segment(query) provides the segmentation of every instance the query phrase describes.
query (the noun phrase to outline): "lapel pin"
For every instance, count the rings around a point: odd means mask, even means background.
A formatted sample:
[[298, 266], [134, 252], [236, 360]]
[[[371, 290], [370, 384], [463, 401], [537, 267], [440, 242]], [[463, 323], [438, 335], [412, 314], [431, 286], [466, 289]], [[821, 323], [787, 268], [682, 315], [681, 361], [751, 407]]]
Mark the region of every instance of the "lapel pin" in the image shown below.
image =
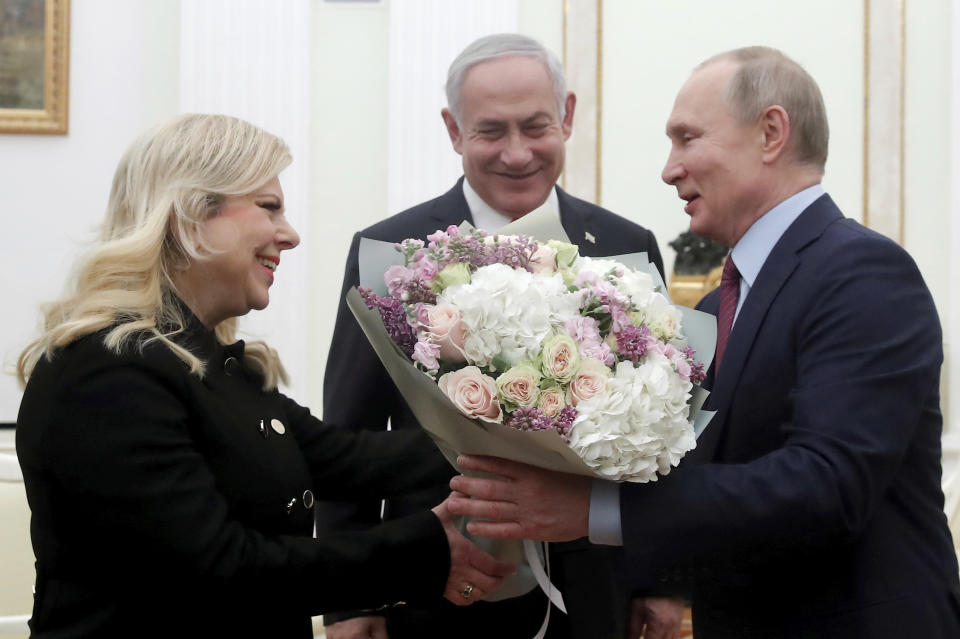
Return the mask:
[[269, 433], [269, 429], [265, 426], [264, 421], [262, 418], [259, 422], [259, 431], [261, 435], [265, 438], [267, 437]]
[[589, 232], [585, 232], [585, 240], [593, 244], [596, 244], [596, 239], [594, 235], [593, 235]]
[[285, 427], [281, 421], [275, 418], [270, 420], [270, 424], [271, 428], [278, 434], [281, 435], [285, 434]]

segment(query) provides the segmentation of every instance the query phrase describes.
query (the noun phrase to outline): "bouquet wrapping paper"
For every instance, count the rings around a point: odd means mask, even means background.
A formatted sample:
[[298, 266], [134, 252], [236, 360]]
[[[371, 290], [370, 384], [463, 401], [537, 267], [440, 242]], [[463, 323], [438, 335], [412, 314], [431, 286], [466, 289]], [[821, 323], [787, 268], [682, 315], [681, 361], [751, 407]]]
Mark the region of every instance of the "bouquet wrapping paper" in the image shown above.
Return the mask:
[[[427, 375], [390, 337], [378, 311], [367, 307], [357, 288], [348, 293], [347, 302], [384, 366], [416, 417], [451, 464], [456, 468], [456, 456], [461, 453], [496, 456], [553, 470], [606, 479], [621, 479], [623, 468], [598, 468], [595, 459], [592, 467], [576, 453], [557, 429], [518, 430], [498, 420], [467, 418], [442, 391], [435, 378]], [[558, 606], [563, 608], [562, 599], [545, 578], [539, 556], [534, 556], [534, 545], [501, 540], [473, 539], [493, 554], [518, 565], [518, 573], [493, 595], [493, 600], [523, 595], [538, 583]], [[364, 238], [360, 243], [360, 285], [381, 297], [389, 294], [383, 276], [391, 266], [404, 264], [404, 257], [393, 244]], [[677, 306], [686, 342], [706, 368], [712, 359], [716, 338], [716, 324], [713, 316]], [[545, 244], [549, 240], [567, 241], [557, 217], [533, 213], [498, 231], [497, 235], [525, 235]], [[687, 423], [690, 437], [700, 435], [713, 413], [701, 409], [708, 393], [694, 384], [689, 392]], [[637, 271], [649, 273], [656, 289], [666, 295], [666, 289], [655, 267], [648, 262], [645, 254], [606, 257]], [[655, 471], [665, 472], [680, 459], [681, 450], [644, 463], [645, 471], [624, 479], [635, 481], [655, 479]], [[604, 419], [602, 412], [595, 420], [602, 430]], [[592, 435], [579, 432], [572, 435], [574, 440]], [[482, 306], [485, 300], [474, 298], [470, 303]], [[469, 233], [470, 227], [466, 223], [461, 226], [461, 233]], [[633, 366], [632, 362], [621, 362], [619, 366]], [[610, 377], [618, 376], [615, 365]]]

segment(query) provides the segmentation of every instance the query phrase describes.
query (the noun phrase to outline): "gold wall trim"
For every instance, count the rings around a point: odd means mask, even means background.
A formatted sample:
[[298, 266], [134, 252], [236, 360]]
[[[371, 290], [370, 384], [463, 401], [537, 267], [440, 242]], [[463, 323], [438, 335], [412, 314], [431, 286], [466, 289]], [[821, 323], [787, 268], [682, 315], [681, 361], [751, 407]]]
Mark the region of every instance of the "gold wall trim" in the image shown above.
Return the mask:
[[37, 134], [66, 134], [68, 129], [69, 37], [69, 0], [45, 0], [44, 11], [44, 86], [43, 107], [38, 109], [0, 108], [0, 133]]

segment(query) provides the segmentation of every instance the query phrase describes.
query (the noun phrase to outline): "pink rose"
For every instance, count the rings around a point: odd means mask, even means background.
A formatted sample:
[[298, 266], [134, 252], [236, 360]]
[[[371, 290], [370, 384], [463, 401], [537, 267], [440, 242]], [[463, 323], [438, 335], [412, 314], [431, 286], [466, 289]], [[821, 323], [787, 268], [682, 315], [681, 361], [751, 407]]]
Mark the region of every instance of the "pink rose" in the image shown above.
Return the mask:
[[566, 404], [564, 396], [564, 391], [558, 386], [553, 386], [541, 390], [538, 407], [547, 417], [554, 418], [565, 408]]
[[461, 362], [466, 360], [463, 353], [464, 331], [461, 321], [461, 314], [459, 308], [451, 304], [442, 303], [435, 306], [426, 306], [426, 322], [418, 315], [419, 320], [432, 341], [438, 344], [440, 348], [440, 359], [451, 362]]
[[600, 361], [592, 358], [584, 358], [576, 374], [573, 378], [567, 390], [566, 400], [569, 405], [576, 406], [580, 402], [605, 392], [608, 379], [610, 375], [610, 369]]
[[452, 402], [460, 412], [469, 417], [497, 423], [502, 422], [502, 413], [496, 395], [495, 381], [490, 377], [483, 374], [477, 366], [468, 366], [459, 370], [447, 373], [441, 376], [438, 382], [439, 388]]

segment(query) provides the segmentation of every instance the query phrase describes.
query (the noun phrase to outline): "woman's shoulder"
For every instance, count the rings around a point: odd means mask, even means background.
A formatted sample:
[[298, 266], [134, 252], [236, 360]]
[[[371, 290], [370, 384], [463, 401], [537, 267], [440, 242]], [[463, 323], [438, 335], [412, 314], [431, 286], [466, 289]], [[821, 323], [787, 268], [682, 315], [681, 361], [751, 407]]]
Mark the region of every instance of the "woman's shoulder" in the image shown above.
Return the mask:
[[82, 337], [65, 346], [57, 348], [48, 356], [43, 354], [35, 367], [28, 387], [37, 383], [47, 385], [51, 382], [73, 386], [80, 385], [94, 378], [117, 373], [124, 370], [131, 372], [135, 370], [152, 377], [172, 380], [182, 377], [188, 370], [186, 364], [175, 355], [172, 350], [158, 339], [151, 339], [151, 335], [135, 333], [116, 343], [111, 340], [112, 326]]

